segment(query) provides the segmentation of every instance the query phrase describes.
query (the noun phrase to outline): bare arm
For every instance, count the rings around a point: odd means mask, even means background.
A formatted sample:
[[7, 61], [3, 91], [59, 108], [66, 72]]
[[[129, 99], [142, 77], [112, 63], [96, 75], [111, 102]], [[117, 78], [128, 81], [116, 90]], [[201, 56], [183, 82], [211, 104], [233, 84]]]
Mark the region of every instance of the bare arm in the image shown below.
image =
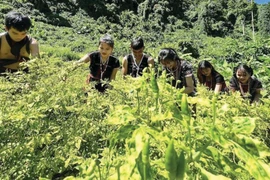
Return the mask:
[[128, 67], [127, 57], [124, 57], [122, 61], [122, 74], [123, 76], [127, 75]]
[[148, 63], [149, 67], [155, 68], [154, 67], [154, 59], [151, 57], [148, 58]]
[[194, 91], [194, 84], [192, 76], [187, 76], [186, 78], [185, 76], [186, 82], [186, 86], [184, 91], [183, 92], [187, 94], [188, 94]]
[[115, 80], [115, 78], [119, 68], [114, 68], [111, 75], [110, 80]]
[[215, 88], [214, 93], [217, 94], [221, 91], [222, 87], [222, 84], [218, 83], [219, 84], [216, 84]]
[[91, 60], [88, 54], [84, 55], [80, 60], [74, 62], [75, 65], [78, 65], [84, 63], [91, 62]]
[[39, 44], [38, 43], [36, 39], [32, 39], [32, 41], [30, 45], [30, 50], [32, 59], [33, 58], [40, 58]]

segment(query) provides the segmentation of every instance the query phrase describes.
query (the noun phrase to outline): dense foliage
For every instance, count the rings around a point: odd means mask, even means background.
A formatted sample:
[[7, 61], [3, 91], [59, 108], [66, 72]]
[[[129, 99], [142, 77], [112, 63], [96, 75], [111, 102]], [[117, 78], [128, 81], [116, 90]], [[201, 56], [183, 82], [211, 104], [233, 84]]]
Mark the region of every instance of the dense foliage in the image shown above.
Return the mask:
[[[269, 5], [259, 6], [246, 1], [234, 1], [230, 0], [214, 1], [169, 0], [159, 1], [151, 0], [141, 1], [127, 0], [123, 1], [63, 0], [14, 0], [10, 1], [2, 0], [0, 8], [0, 19], [4, 18], [5, 13], [15, 9], [31, 15], [34, 25], [30, 32], [41, 43], [41, 58], [30, 61], [24, 65], [30, 67], [30, 73], [19, 72], [0, 79], [0, 179], [180, 179], [270, 179], [269, 155], [270, 87], [269, 79], [270, 71], [270, 46], [268, 26]], [[253, 67], [255, 76], [263, 82], [264, 89], [262, 103], [251, 105], [242, 99], [238, 93], [215, 96], [204, 87], [198, 86], [198, 96], [192, 98], [186, 96], [167, 83], [163, 72], [155, 80], [153, 71], [138, 79], [122, 78], [119, 71], [116, 81], [112, 82], [113, 89], [101, 94], [84, 84], [88, 69], [87, 65], [75, 69], [72, 63], [86, 53], [97, 49], [99, 37], [105, 33], [113, 34], [116, 44], [113, 54], [121, 59], [129, 50], [130, 39], [136, 36], [142, 36], [146, 43], [146, 51], [156, 57], [161, 47], [173, 47], [178, 51], [179, 55], [191, 62], [195, 71], [199, 60], [206, 59], [210, 60], [219, 72], [223, 74], [227, 82], [232, 75], [232, 68], [239, 62], [244, 62]], [[254, 14], [255, 32], [255, 39], [252, 32], [251, 10]], [[196, 114], [192, 111], [196, 105]], [[86, 97], [85, 90], [89, 91]]]

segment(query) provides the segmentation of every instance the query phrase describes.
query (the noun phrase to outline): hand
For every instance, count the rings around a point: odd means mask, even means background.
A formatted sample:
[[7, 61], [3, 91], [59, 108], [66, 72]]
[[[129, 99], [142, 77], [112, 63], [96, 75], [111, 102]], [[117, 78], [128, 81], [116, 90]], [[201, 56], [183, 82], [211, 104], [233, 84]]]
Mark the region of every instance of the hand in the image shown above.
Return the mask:
[[80, 66], [83, 65], [78, 61], [76, 61], [72, 63], [72, 69], [74, 70]]
[[78, 66], [80, 64], [79, 61], [75, 61], [74, 63], [73, 61], [73, 66]]

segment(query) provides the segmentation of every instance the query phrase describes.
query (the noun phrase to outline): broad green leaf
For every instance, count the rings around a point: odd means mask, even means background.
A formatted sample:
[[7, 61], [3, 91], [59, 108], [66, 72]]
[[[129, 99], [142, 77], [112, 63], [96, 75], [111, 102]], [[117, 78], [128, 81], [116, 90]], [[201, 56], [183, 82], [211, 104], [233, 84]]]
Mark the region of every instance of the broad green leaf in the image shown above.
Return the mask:
[[[234, 172], [239, 170], [242, 169], [241, 166], [239, 166], [230, 160], [226, 155], [222, 154], [222, 152], [216, 148], [212, 146], [208, 146], [205, 152], [204, 150], [204, 153], [208, 156], [212, 157], [214, 161], [214, 163], [218, 165], [217, 167], [222, 168], [223, 171], [226, 172], [230, 172], [234, 173]], [[211, 161], [208, 163], [212, 163]]]
[[136, 139], [135, 140], [135, 147], [137, 154], [137, 155], [142, 151], [144, 143], [149, 137], [149, 136], [146, 132], [144, 127], [142, 125], [140, 128], [136, 129], [133, 133], [132, 138]]
[[202, 167], [197, 163], [196, 162], [196, 166], [200, 168], [202, 177], [203, 180], [229, 180], [231, 179], [222, 175], [216, 175], [209, 172]]
[[233, 144], [223, 136], [224, 135], [220, 133], [218, 129], [214, 127], [215, 128], [211, 128], [209, 134], [210, 136], [213, 140], [224, 148], [228, 148]]
[[138, 154], [142, 151], [144, 143], [143, 142], [143, 134], [141, 133], [137, 133], [135, 137], [135, 147], [136, 151]]
[[254, 138], [249, 137], [241, 134], [238, 134], [234, 136], [233, 140], [243, 147], [246, 150], [253, 155], [264, 158], [264, 157], [269, 156], [270, 156], [270, 151], [268, 147], [260, 141]]
[[235, 143], [234, 142], [233, 151], [237, 156], [238, 158], [244, 162], [244, 163], [242, 166], [256, 179], [265, 180], [269, 180], [270, 178], [270, 171], [269, 173], [270, 166], [266, 164], [257, 158], [256, 158], [249, 153], [243, 148], [239, 145]]
[[237, 134], [237, 133], [246, 134], [250, 134], [254, 131], [256, 124], [255, 126], [255, 122], [256, 118], [246, 117], [233, 117], [234, 123], [233, 121], [232, 132], [233, 132]]

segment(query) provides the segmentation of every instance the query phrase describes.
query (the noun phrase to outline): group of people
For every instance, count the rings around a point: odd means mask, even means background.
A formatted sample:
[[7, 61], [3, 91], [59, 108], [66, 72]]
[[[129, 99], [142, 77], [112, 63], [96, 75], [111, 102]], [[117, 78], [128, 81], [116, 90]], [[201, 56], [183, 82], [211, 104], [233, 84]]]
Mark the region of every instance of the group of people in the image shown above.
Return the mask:
[[[39, 49], [38, 42], [27, 34], [31, 26], [31, 20], [26, 16], [20, 13], [11, 11], [6, 15], [5, 24], [6, 32], [0, 34], [0, 73], [7, 72], [14, 72], [18, 70], [21, 62], [29, 60], [29, 57], [39, 57]], [[198, 64], [197, 75], [200, 84], [204, 85], [216, 93], [232, 91], [231, 92], [239, 91], [243, 98], [247, 98], [252, 102], [258, 102], [261, 96], [260, 92], [262, 88], [262, 84], [259, 80], [252, 76], [253, 72], [252, 68], [244, 64], [240, 64], [234, 68], [229, 87], [227, 87], [224, 78], [220, 73], [216, 71], [212, 64], [208, 61], [204, 60]], [[89, 63], [90, 72], [86, 80], [86, 83], [95, 82], [95, 87], [98, 91], [103, 92], [110, 86], [106, 83], [102, 83], [101, 80], [106, 80], [110, 81], [115, 79], [120, 67], [120, 60], [112, 55], [114, 47], [114, 40], [110, 35], [106, 34], [100, 38], [98, 48], [98, 50], [87, 54], [73, 64], [77, 65], [85, 63]], [[178, 56], [176, 51], [172, 48], [162, 48], [158, 55], [158, 63], [160, 63], [168, 75], [173, 77], [173, 79], [170, 83], [177, 88], [184, 88], [183, 92], [193, 97], [196, 93], [196, 79], [194, 75], [192, 65]], [[142, 76], [144, 68], [155, 68], [155, 63], [154, 58], [144, 52], [145, 47], [143, 39], [139, 37], [132, 40], [130, 46], [131, 53], [125, 56], [122, 61], [122, 75], [125, 76], [137, 77]]]
[[242, 64], [242, 63], [237, 66], [233, 68], [233, 74], [229, 82], [229, 89], [226, 85], [224, 78], [220, 73], [215, 70], [211, 63], [205, 60], [199, 63], [197, 73], [198, 78], [200, 83], [206, 86], [211, 90], [212, 90], [216, 93], [223, 92], [227, 92], [229, 91], [234, 92], [239, 91], [241, 95], [244, 99], [248, 99], [251, 103], [254, 102], [258, 102], [261, 97], [262, 83], [258, 79], [253, 76], [253, 69], [245, 64]]
[[[262, 88], [262, 84], [259, 80], [252, 76], [253, 72], [252, 68], [244, 64], [240, 64], [234, 68], [232, 78], [231, 78], [229, 87], [227, 87], [223, 76], [218, 72], [215, 69], [209, 61], [203, 60], [198, 64], [197, 75], [200, 84], [205, 85], [210, 90], [214, 91], [216, 94], [231, 91], [233, 92], [238, 91], [241, 93], [242, 97], [250, 100], [250, 102], [258, 102], [261, 96], [260, 92]], [[101, 37], [99, 42], [98, 51], [87, 54], [74, 64], [89, 63], [90, 73], [87, 79], [87, 83], [94, 81], [96, 82], [96, 89], [101, 92], [105, 92], [106, 88], [99, 80], [115, 80], [116, 74], [120, 67], [120, 63], [118, 59], [112, 55], [114, 45], [114, 41], [110, 35], [106, 35]], [[170, 83], [177, 88], [184, 88], [183, 92], [193, 97], [196, 93], [196, 80], [193, 71], [192, 65], [178, 56], [176, 51], [172, 48], [162, 48], [158, 55], [158, 61], [169, 76], [173, 76], [173, 79]], [[144, 52], [144, 43], [143, 38], [139, 37], [132, 40], [130, 45], [131, 53], [125, 56], [122, 61], [122, 75], [125, 76], [129, 75], [135, 78], [141, 76], [145, 68], [155, 68], [154, 59], [149, 55]]]

